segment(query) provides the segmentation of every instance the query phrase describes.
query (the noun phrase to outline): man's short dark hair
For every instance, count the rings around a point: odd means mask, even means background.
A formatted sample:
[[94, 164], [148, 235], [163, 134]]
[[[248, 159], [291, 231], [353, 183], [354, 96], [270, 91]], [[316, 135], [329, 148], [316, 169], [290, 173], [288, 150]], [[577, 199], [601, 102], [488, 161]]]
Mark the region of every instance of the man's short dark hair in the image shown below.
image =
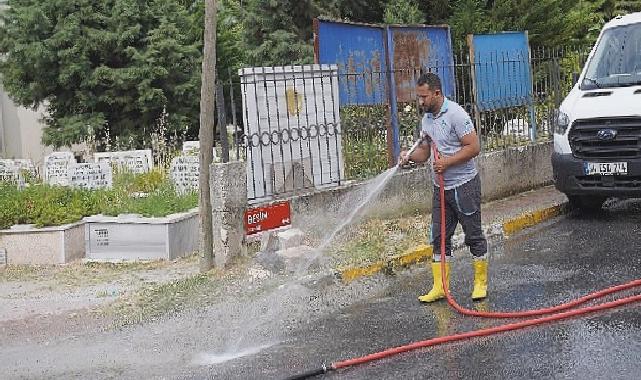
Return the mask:
[[417, 82], [417, 85], [420, 86], [424, 85], [428, 85], [431, 90], [438, 90], [442, 91], [442, 87], [440, 79], [438, 75], [431, 72], [427, 72], [429, 73], [422, 73]]

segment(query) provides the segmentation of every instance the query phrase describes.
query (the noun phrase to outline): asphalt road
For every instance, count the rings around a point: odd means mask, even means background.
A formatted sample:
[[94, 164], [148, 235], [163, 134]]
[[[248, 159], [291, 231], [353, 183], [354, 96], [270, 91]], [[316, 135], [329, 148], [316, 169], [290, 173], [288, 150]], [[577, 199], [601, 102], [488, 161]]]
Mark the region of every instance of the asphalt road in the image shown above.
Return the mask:
[[[348, 369], [318, 378], [337, 379], [408, 379], [413, 378], [496, 379], [637, 379], [641, 377], [641, 315], [641, 305], [632, 305], [615, 310], [552, 324], [420, 350]], [[555, 305], [599, 289], [641, 277], [641, 202], [625, 201], [616, 204], [600, 215], [569, 215], [528, 231], [492, 247], [490, 297], [482, 303], [471, 303], [470, 298], [472, 273], [468, 254], [461, 252], [453, 260], [452, 289], [461, 304], [482, 309], [511, 311]], [[412, 269], [388, 279], [388, 285], [368, 298], [341, 308], [295, 331], [279, 344], [256, 354], [203, 368], [203, 372], [193, 377], [236, 378], [282, 378], [335, 361], [363, 355], [415, 341], [497, 325], [506, 321], [482, 320], [458, 315], [444, 302], [427, 306], [418, 304], [415, 297], [429, 286], [425, 269]]]

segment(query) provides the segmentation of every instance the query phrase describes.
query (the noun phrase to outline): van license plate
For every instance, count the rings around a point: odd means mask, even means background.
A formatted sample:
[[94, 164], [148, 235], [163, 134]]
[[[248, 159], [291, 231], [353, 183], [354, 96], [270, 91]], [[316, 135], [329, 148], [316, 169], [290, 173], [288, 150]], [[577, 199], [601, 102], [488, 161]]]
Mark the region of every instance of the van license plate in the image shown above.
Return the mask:
[[627, 162], [601, 163], [588, 162], [584, 162], [584, 170], [586, 175], [627, 175], [628, 171], [627, 166]]

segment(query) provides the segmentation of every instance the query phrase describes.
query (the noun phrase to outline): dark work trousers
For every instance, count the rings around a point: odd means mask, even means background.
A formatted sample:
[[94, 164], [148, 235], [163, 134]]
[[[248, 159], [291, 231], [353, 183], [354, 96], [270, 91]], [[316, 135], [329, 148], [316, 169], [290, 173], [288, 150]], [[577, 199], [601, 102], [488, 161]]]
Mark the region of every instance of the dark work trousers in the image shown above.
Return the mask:
[[[487, 241], [483, 233], [481, 223], [481, 213], [480, 209], [481, 201], [481, 183], [478, 173], [473, 179], [468, 182], [453, 189], [445, 191], [445, 251], [447, 256], [451, 256], [452, 246], [451, 239], [459, 222], [461, 224], [465, 235], [465, 243], [474, 257], [483, 257], [487, 252]], [[433, 247], [434, 261], [440, 261], [441, 249], [441, 213], [440, 188], [434, 185], [433, 201], [432, 224], [430, 241]]]

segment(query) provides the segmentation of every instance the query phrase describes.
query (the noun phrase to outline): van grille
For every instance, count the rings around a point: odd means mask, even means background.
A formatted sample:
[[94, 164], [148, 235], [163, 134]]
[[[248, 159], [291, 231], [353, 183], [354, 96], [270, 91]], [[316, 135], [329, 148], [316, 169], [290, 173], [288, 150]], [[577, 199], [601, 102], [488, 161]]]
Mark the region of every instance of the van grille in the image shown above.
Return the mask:
[[[623, 117], [619, 118], [604, 118], [584, 119], [576, 120], [572, 125], [569, 135], [569, 142], [574, 156], [578, 158], [593, 158], [606, 159], [637, 158], [641, 157], [641, 117]], [[613, 130], [617, 132], [615, 138], [599, 138], [599, 131], [604, 131], [607, 130]]]
[[604, 188], [611, 187], [624, 188], [637, 189], [641, 188], [641, 176], [622, 176], [618, 175], [610, 176], [596, 176], [577, 176], [576, 179], [578, 184], [583, 188]]

